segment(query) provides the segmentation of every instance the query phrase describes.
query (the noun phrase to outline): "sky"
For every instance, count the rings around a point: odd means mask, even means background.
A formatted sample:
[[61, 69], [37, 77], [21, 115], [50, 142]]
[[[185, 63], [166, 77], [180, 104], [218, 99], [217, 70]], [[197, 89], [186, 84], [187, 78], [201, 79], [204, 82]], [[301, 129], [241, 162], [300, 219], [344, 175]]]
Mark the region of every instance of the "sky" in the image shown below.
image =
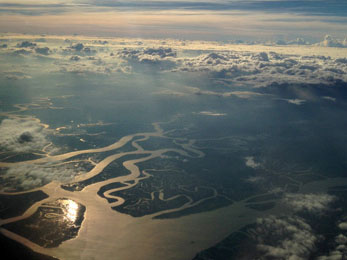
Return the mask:
[[0, 32], [7, 33], [49, 34], [66, 35], [75, 34], [92, 36], [115, 37], [162, 38], [173, 38], [195, 40], [216, 40], [220, 41], [237, 40], [286, 40], [291, 40], [299, 38], [314, 42], [320, 41], [327, 33], [343, 40], [347, 35], [347, 2], [339, 0], [248, 0], [221, 0], [209, 1], [197, 0], [193, 1], [177, 0], [168, 1], [158, 0], [130, 0], [126, 1], [104, 0], [48, 0], [44, 1], [20, 0], [0, 0]]

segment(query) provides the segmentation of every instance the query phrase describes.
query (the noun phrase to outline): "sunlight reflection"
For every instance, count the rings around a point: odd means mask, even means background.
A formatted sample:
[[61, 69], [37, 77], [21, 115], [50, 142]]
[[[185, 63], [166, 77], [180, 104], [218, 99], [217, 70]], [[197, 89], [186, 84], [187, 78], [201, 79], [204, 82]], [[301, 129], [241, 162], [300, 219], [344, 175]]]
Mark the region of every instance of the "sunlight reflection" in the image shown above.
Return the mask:
[[71, 200], [67, 200], [65, 201], [64, 202], [65, 214], [65, 218], [70, 221], [73, 222], [75, 222], [77, 218], [78, 213], [78, 209], [79, 207], [77, 203]]

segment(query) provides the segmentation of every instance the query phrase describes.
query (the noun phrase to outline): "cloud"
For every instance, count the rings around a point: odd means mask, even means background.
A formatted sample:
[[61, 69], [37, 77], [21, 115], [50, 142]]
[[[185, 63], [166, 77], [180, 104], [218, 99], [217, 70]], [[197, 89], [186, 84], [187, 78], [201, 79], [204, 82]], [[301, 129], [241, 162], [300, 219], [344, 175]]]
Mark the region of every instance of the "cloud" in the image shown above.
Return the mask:
[[320, 256], [315, 259], [320, 260], [343, 260], [347, 254], [347, 240], [346, 233], [345, 233], [347, 229], [347, 222], [343, 222], [346, 220], [346, 217], [343, 217], [341, 223], [340, 220], [337, 224], [337, 226], [344, 234], [337, 234], [332, 242], [328, 243], [335, 246], [334, 247], [328, 254]]
[[315, 244], [319, 241], [319, 237], [316, 236], [310, 226], [302, 218], [296, 217], [283, 217], [281, 218], [273, 216], [269, 216], [269, 217], [257, 219], [257, 225], [251, 233], [253, 238], [257, 241], [257, 248], [262, 256], [258, 259], [292, 259], [301, 260], [308, 259], [310, 255], [316, 249]]
[[326, 100], [333, 101], [331, 102], [336, 102], [336, 98], [335, 98], [328, 96], [323, 96], [322, 98]]
[[[295, 259], [299, 260], [310, 259], [313, 253], [317, 253], [317, 243], [323, 241], [324, 237], [316, 233], [309, 224], [308, 220], [298, 216], [298, 213], [304, 213], [321, 214], [329, 209], [329, 204], [333, 202], [336, 198], [335, 196], [319, 193], [321, 194], [285, 194], [283, 201], [288, 207], [290, 211], [288, 215], [276, 216], [271, 215], [267, 217], [257, 219], [256, 226], [247, 232], [256, 242], [257, 254], [258, 259]], [[335, 248], [325, 256], [321, 256], [315, 259], [323, 260], [342, 259], [342, 257], [347, 251], [347, 237], [343, 234], [338, 234], [334, 239]], [[345, 226], [343, 221], [337, 224], [343, 231]]]
[[[87, 39], [80, 38], [71, 40], [67, 43], [60, 39], [60, 43], [55, 45], [50, 41], [42, 42], [39, 46], [14, 50], [8, 47], [8, 52], [18, 55], [30, 55], [34, 51], [39, 54], [45, 55], [49, 54], [54, 60], [54, 64], [46, 68], [52, 71], [61, 71], [77, 73], [97, 73], [108, 74], [116, 72], [143, 72], [153, 68], [155, 72], [172, 72], [185, 73], [196, 72], [224, 80], [229, 85], [235, 87], [232, 91], [218, 92], [211, 89], [207, 90], [191, 89], [181, 95], [189, 95], [193, 93], [197, 95], [212, 95], [222, 97], [235, 96], [241, 98], [248, 98], [265, 95], [266, 91], [253, 91], [252, 89], [272, 86], [309, 84], [332, 85], [339, 81], [347, 82], [347, 65], [346, 58], [340, 55], [335, 55], [336, 59], [332, 58], [328, 55], [332, 50], [326, 52], [326, 56], [306, 55], [314, 52], [314, 46], [312, 50], [307, 47], [293, 47], [293, 54], [279, 53], [275, 52], [276, 48], [270, 46], [262, 48], [256, 46], [252, 49], [244, 50], [245, 46], [239, 48], [235, 45], [225, 45], [218, 43], [194, 42], [175, 40], [160, 41], [156, 40], [109, 39], [105, 41], [101, 39]], [[288, 103], [299, 105], [312, 100], [301, 95], [286, 98]], [[30, 46], [35, 39], [17, 42], [17, 46]], [[237, 87], [245, 87], [249, 89], [237, 90]], [[88, 56], [84, 59], [78, 57]], [[256, 51], [265, 49], [268, 51]]]
[[274, 52], [257, 52], [235, 51], [223, 51], [217, 52], [213, 52], [193, 57], [182, 57], [174, 59], [178, 66], [172, 71], [189, 72], [199, 72], [209, 74], [215, 77], [226, 79], [235, 86], [241, 86], [250, 85], [256, 87], [267, 87], [275, 84], [279, 85], [284, 84], [325, 84], [330, 85], [336, 81], [341, 80], [347, 82], [347, 65], [342, 57], [336, 60], [329, 57], [311, 56], [304, 56], [284, 54], [278, 54]]
[[0, 125], [0, 133], [1, 131], [0, 140], [0, 147], [8, 151], [24, 153], [38, 151], [42, 150], [44, 146], [49, 143], [47, 136], [47, 132], [37, 121], [26, 119], [4, 119]]
[[274, 43], [277, 45], [309, 45], [310, 43], [302, 38], [300, 37], [299, 37], [294, 40], [284, 41], [286, 40], [279, 40]]
[[158, 47], [156, 48], [150, 47], [146, 48], [142, 48], [138, 49], [130, 48], [125, 48], [117, 53], [117, 56], [131, 63], [134, 63], [146, 65], [154, 65], [158, 67], [163, 70], [171, 69], [176, 66], [176, 62], [174, 58], [177, 56], [176, 52], [172, 48], [168, 48]]
[[[261, 166], [261, 164], [256, 162], [255, 161], [253, 156], [247, 156], [249, 157], [245, 157], [245, 162], [246, 166], [247, 166], [254, 169], [259, 168], [257, 167]], [[251, 181], [250, 179], [249, 181]]]
[[25, 48], [32, 47], [36, 47], [37, 45], [38, 44], [27, 41], [24, 41], [22, 42], [17, 44], [16, 46], [19, 48]]
[[198, 88], [194, 87], [186, 87], [186, 91], [187, 90], [189, 94], [200, 95], [207, 95], [221, 97], [230, 97], [234, 96], [240, 98], [250, 98], [254, 97], [265, 96], [266, 94], [259, 93], [252, 91], [239, 91], [221, 92], [217, 92], [210, 90], [202, 90]]
[[339, 58], [335, 60], [336, 62], [340, 63], [347, 64], [347, 58]]
[[75, 44], [70, 47], [70, 48], [76, 51], [82, 51], [84, 49], [84, 45], [81, 43], [77, 43]]
[[23, 49], [19, 49], [21, 50], [12, 51], [14, 52], [11, 54], [18, 55], [28, 55], [32, 54], [32, 51], [27, 50]]
[[307, 100], [295, 99], [287, 99], [286, 101], [291, 104], [300, 105], [304, 104], [306, 101]]
[[152, 94], [159, 95], [166, 95], [179, 97], [183, 97], [189, 95], [188, 93], [181, 92], [173, 90], [167, 89], [162, 89], [164, 90], [157, 91]]
[[296, 212], [322, 213], [327, 210], [329, 209], [329, 204], [333, 202], [336, 198], [334, 196], [327, 194], [301, 194], [297, 193], [299, 194], [286, 194], [284, 200], [283, 198], [284, 203], [288, 205], [290, 208]]
[[332, 47], [347, 48], [347, 43], [346, 39], [343, 41], [341, 41], [337, 39], [335, 39], [329, 35], [326, 35], [323, 41], [317, 44], [317, 45], [327, 47]]
[[252, 176], [254, 177], [250, 177], [246, 179], [246, 181], [252, 183], [256, 183], [265, 182], [266, 180], [264, 177], [260, 176]]
[[347, 238], [345, 235], [341, 234], [340, 234], [335, 237], [335, 248], [326, 255], [317, 257], [317, 260], [341, 260], [345, 259], [345, 255], [347, 254], [347, 245], [346, 247], [347, 242]]
[[46, 39], [44, 38], [37, 38], [33, 41], [38, 42], [43, 42], [41, 43], [46, 42]]
[[[72, 55], [87, 56], [91, 56], [96, 54], [97, 52], [96, 50], [86, 46], [82, 43], [78, 42], [79, 43], [72, 44], [71, 46], [64, 49], [63, 52], [64, 55]], [[72, 42], [67, 39], [64, 41], [67, 43]]]
[[15, 80], [30, 79], [31, 77], [31, 76], [19, 71], [4, 71], [3, 74], [4, 75], [6, 79], [11, 80]]
[[79, 61], [80, 59], [81, 58], [75, 55], [73, 56], [71, 56], [70, 59], [72, 61]]
[[347, 242], [347, 237], [342, 234], [338, 234], [340, 235], [336, 236], [335, 241], [337, 244], [346, 244]]
[[109, 42], [105, 40], [94, 40], [93, 43], [96, 44], [107, 45]]
[[1, 191], [9, 191], [13, 190], [20, 191], [25, 190], [25, 191], [36, 188], [41, 187], [53, 181], [58, 181], [62, 183], [65, 183], [71, 180], [78, 175], [84, 173], [82, 169], [78, 168], [63, 166], [56, 166], [51, 163], [42, 164], [38, 165], [32, 164], [27, 164], [18, 164], [7, 169], [1, 176], [1, 183], [0, 187]]
[[255, 56], [254, 54], [252, 58], [259, 61], [269, 61], [269, 58], [267, 53], [265, 52], [259, 52], [261, 53], [257, 53]]
[[338, 227], [343, 230], [347, 230], [347, 222], [342, 222], [338, 224]]
[[47, 47], [41, 47], [43, 48], [38, 47], [36, 49], [35, 47], [35, 52], [39, 54], [45, 55], [49, 55], [50, 49]]
[[218, 117], [222, 116], [226, 116], [228, 114], [224, 113], [220, 113], [208, 111], [203, 111], [196, 113], [196, 114], [208, 116]]

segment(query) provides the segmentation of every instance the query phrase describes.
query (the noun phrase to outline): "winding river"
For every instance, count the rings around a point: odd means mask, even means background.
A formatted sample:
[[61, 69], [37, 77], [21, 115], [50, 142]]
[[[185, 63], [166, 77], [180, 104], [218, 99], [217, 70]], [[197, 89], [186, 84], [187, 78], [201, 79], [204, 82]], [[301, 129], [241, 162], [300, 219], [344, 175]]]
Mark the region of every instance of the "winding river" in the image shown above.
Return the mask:
[[[2, 228], [1, 232], [8, 237], [17, 241], [40, 253], [54, 256], [60, 259], [116, 259], [127, 260], [146, 259], [157, 260], [167, 259], [178, 260], [191, 259], [200, 251], [211, 246], [245, 225], [253, 222], [258, 217], [277, 213], [284, 209], [278, 204], [272, 209], [260, 212], [246, 207], [248, 198], [234, 203], [229, 206], [215, 210], [173, 219], [152, 219], [156, 215], [182, 210], [196, 205], [217, 195], [215, 190], [212, 196], [196, 202], [189, 198], [187, 203], [178, 208], [166, 210], [139, 218], [135, 218], [111, 209], [111, 207], [121, 205], [125, 201], [121, 197], [112, 195], [114, 192], [134, 187], [138, 182], [151, 176], [150, 170], [140, 170], [137, 164], [149, 160], [160, 157], [169, 152], [173, 152], [185, 157], [202, 157], [206, 155], [194, 146], [194, 140], [178, 140], [174, 143], [182, 148], [178, 149], [169, 148], [154, 150], [146, 150], [138, 143], [153, 137], [159, 137], [166, 138], [160, 123], [153, 123], [154, 131], [147, 133], [138, 133], [123, 137], [111, 145], [101, 148], [75, 151], [57, 155], [49, 155], [38, 159], [13, 163], [1, 162], [0, 167], [15, 167], [20, 164], [40, 164], [50, 162], [62, 163], [67, 160], [83, 154], [92, 154], [106, 152], [115, 150], [115, 153], [96, 163], [90, 171], [75, 178], [71, 183], [87, 180], [99, 174], [111, 163], [127, 155], [143, 155], [143, 157], [124, 161], [123, 166], [129, 171], [128, 175], [112, 178], [88, 185], [80, 191], [73, 192], [63, 189], [60, 182], [53, 182], [34, 190], [41, 190], [47, 194], [48, 198], [37, 202], [27, 209], [23, 215], [0, 220], [0, 226], [30, 217], [43, 203], [62, 198], [67, 198], [82, 204], [86, 207], [85, 217], [77, 237], [66, 241], [56, 248], [43, 248], [23, 237]], [[312, 182], [301, 186], [301, 192], [308, 192], [317, 190], [322, 191], [332, 186], [347, 182], [345, 178]], [[105, 192], [103, 196], [116, 201], [110, 204], [105, 198], [96, 195], [100, 188], [111, 183], [121, 183], [126, 185], [122, 187], [110, 189]], [[136, 151], [116, 153], [116, 150], [131, 142]], [[164, 195], [161, 191], [158, 198], [165, 201], [175, 199], [178, 195], [164, 199]], [[26, 110], [24, 106], [18, 107], [21, 111]], [[26, 192], [19, 192], [10, 194], [20, 194]], [[155, 171], [161, 169], [150, 169]]]

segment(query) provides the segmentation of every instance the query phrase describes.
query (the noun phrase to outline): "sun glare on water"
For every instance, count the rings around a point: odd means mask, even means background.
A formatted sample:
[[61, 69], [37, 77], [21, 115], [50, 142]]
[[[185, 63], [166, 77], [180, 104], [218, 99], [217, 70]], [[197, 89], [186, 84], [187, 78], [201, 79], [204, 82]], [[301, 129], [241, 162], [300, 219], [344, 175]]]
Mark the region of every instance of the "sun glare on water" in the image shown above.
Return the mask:
[[78, 204], [75, 202], [71, 200], [67, 200], [65, 201], [64, 201], [65, 215], [65, 219], [72, 222], [75, 222], [77, 218], [78, 212]]

